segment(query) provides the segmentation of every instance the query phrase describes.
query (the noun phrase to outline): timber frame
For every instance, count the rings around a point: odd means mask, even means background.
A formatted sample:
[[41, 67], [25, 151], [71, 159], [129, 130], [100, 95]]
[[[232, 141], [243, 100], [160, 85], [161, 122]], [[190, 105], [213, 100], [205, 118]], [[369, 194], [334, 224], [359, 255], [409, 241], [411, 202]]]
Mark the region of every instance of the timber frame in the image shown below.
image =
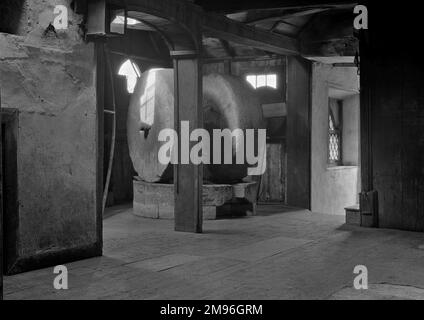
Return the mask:
[[[88, 26], [91, 21], [105, 21], [105, 17], [98, 14], [105, 15], [107, 5], [117, 6], [125, 10], [128, 17], [137, 19], [150, 28], [158, 32], [168, 47], [174, 68], [175, 108], [175, 127], [179, 133], [179, 123], [184, 120], [190, 122], [191, 129], [203, 127], [203, 114], [201, 106], [202, 98], [202, 36], [215, 37], [223, 41], [236, 43], [265, 51], [269, 53], [291, 57], [298, 60], [289, 60], [299, 64], [299, 70], [305, 71], [305, 77], [302, 82], [309, 88], [308, 73], [310, 62], [300, 57], [300, 44], [298, 39], [283, 35], [257, 29], [252, 26], [228, 18], [224, 15], [206, 12], [202, 8], [187, 1], [179, 0], [126, 0], [124, 4], [120, 1], [114, 0], [90, 0], [90, 6], [100, 5], [101, 9], [88, 14]], [[202, 232], [202, 165], [182, 165], [174, 165], [175, 213], [175, 230], [187, 232]], [[310, 121], [310, 107], [309, 94], [303, 100], [295, 89], [289, 99], [301, 104], [295, 107], [305, 113], [298, 120], [307, 125]], [[307, 149], [302, 156], [304, 177], [300, 180], [310, 181], [310, 148], [309, 137], [305, 133], [303, 142]], [[295, 198], [296, 190], [293, 190], [293, 202], [306, 208], [310, 208], [310, 186], [303, 186], [302, 191], [302, 198]], [[104, 41], [107, 32], [96, 29], [94, 34], [97, 41]], [[98, 110], [100, 116], [102, 107], [102, 92], [98, 90]], [[103, 158], [102, 140], [99, 135], [98, 142], [99, 157]], [[98, 120], [99, 129], [103, 127], [103, 119], [102, 114]], [[98, 81], [101, 76], [102, 70], [98, 62], [98, 77]], [[293, 75], [293, 81], [299, 80], [297, 70]], [[99, 227], [99, 239], [101, 244], [101, 227]], [[297, 177], [293, 177], [294, 181], [301, 183]], [[100, 210], [98, 218], [103, 214]], [[101, 187], [101, 180], [97, 185]], [[297, 149], [294, 144], [292, 148]]]
[[[256, 29], [253, 27], [230, 19], [223, 15], [205, 12], [202, 8], [187, 1], [177, 0], [125, 0], [126, 10], [130, 13], [132, 11], [142, 12], [146, 14], [167, 20], [174, 23], [186, 31], [188, 35], [198, 32], [210, 36], [215, 36], [221, 39], [234, 42], [261, 49], [281, 55], [299, 55], [299, 44], [298, 40], [290, 37]], [[122, 1], [111, 0], [110, 3], [122, 6]]]

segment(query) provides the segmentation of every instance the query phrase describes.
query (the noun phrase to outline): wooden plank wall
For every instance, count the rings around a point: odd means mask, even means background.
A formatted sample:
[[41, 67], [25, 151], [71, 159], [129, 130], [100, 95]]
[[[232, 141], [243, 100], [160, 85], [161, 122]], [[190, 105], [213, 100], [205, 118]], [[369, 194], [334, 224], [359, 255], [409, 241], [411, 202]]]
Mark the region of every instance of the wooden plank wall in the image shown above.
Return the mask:
[[[130, 96], [127, 91], [127, 87], [126, 78], [122, 76], [115, 76], [114, 82], [115, 86], [116, 104], [116, 118], [117, 124], [116, 129], [115, 152], [114, 160], [112, 170], [111, 182], [109, 188], [108, 205], [116, 205], [131, 202], [133, 197], [133, 188], [132, 183], [135, 173], [129, 153], [127, 141], [127, 127], [126, 125]], [[104, 160], [104, 175], [106, 175], [108, 164], [110, 148], [111, 136], [112, 115], [107, 114], [105, 124], [105, 152], [106, 156]], [[111, 110], [111, 99], [110, 94], [106, 94], [106, 107]]]
[[[366, 93], [367, 99], [361, 99], [361, 113], [369, 112], [369, 122], [361, 122], [362, 154], [364, 191], [374, 190], [378, 192], [378, 209], [379, 227], [418, 231], [424, 231], [424, 63], [413, 30], [420, 30], [420, 13], [407, 7], [374, 6], [369, 5], [370, 29], [361, 41], [361, 79], [362, 93]], [[391, 22], [396, 20], [396, 28], [391, 32], [387, 32]]]
[[400, 61], [394, 57], [387, 59], [381, 59], [379, 63], [374, 64], [375, 72], [379, 74], [379, 81], [375, 83], [372, 108], [372, 146], [373, 188], [378, 191], [379, 201], [379, 227], [420, 231], [424, 231], [424, 92], [422, 86], [424, 82], [424, 68], [419, 68], [409, 60]]
[[285, 202], [286, 174], [286, 162], [285, 141], [277, 142], [273, 142], [267, 143], [267, 168], [262, 178], [260, 189], [259, 197], [259, 201], [264, 202]]

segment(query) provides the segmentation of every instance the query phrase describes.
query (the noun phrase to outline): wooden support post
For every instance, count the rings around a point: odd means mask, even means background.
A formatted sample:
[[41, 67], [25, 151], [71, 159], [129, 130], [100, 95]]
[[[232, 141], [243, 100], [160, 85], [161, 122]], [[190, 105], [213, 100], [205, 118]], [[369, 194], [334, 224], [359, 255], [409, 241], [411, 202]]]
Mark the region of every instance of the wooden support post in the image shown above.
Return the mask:
[[96, 112], [97, 116], [96, 129], [96, 147], [97, 151], [96, 172], [96, 212], [97, 220], [96, 224], [97, 242], [97, 249], [96, 255], [102, 256], [103, 240], [103, 207], [102, 203], [103, 195], [103, 169], [104, 147], [104, 113], [105, 69], [105, 62], [104, 43], [100, 40], [95, 42], [96, 66]]
[[310, 189], [311, 185], [311, 118], [310, 113], [311, 105], [311, 63], [307, 60], [300, 57], [287, 57], [287, 145], [287, 205], [306, 209], [310, 209], [311, 205]]
[[[189, 157], [188, 150], [181, 150], [181, 139], [187, 139], [182, 133], [181, 121], [189, 121], [190, 130], [203, 127], [202, 102], [202, 89], [201, 66], [196, 52], [184, 51], [174, 51], [170, 53], [174, 60], [174, 85], [175, 99], [174, 114], [175, 128], [178, 135], [179, 164], [174, 166], [174, 179], [175, 205], [174, 209], [175, 221], [175, 231], [202, 233], [202, 229], [202, 165], [186, 164], [181, 163], [182, 156]], [[194, 143], [190, 143], [190, 150], [193, 144]]]
[[374, 63], [370, 50], [368, 36], [366, 32], [360, 32], [360, 50], [361, 54], [360, 59], [360, 135], [360, 157], [361, 179], [360, 208], [361, 220], [361, 226], [366, 227], [378, 227], [379, 223], [378, 214], [378, 194], [373, 185], [373, 160], [372, 143], [373, 139], [372, 132], [372, 91], [374, 87]]
[[370, 59], [373, 59], [369, 51], [366, 38], [364, 33], [361, 33], [360, 46], [361, 55], [360, 58], [360, 132], [360, 142], [361, 184], [363, 193], [373, 190], [373, 179], [372, 156], [372, 112], [371, 107], [372, 103], [371, 98], [372, 98], [371, 93], [373, 82], [372, 78], [374, 73], [373, 68], [374, 62]]
[[[3, 147], [2, 144], [2, 130], [0, 130], [0, 300], [3, 300], [3, 262], [4, 257], [3, 238], [3, 182], [3, 168], [2, 157], [3, 159], [2, 152]], [[1, 116], [2, 118], [1, 109], [1, 91], [0, 94], [0, 125], [2, 122]]]

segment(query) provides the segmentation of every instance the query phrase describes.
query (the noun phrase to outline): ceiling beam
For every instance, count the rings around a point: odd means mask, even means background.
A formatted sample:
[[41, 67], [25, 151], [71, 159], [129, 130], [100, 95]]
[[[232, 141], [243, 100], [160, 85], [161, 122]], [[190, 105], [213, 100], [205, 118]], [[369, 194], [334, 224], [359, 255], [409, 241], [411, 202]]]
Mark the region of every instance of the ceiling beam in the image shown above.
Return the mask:
[[300, 34], [301, 51], [303, 56], [308, 57], [354, 56], [358, 50], [359, 41], [355, 36], [352, 22], [354, 18], [353, 12], [347, 11], [342, 13], [327, 12], [314, 17], [307, 26]]
[[255, 0], [213, 0], [215, 1], [207, 0], [195, 0], [195, 4], [200, 5], [205, 11], [224, 13], [231, 13], [249, 10], [260, 9], [273, 9], [296, 8], [302, 9], [306, 7], [310, 8], [317, 7], [336, 6], [349, 4], [353, 5], [358, 3], [358, 1], [352, 0], [263, 0], [259, 1]]
[[301, 16], [311, 15], [329, 10], [331, 10], [328, 8], [317, 8], [313, 9], [301, 11], [300, 11], [292, 13], [281, 13], [281, 12], [273, 14], [268, 15], [264, 17], [257, 18], [248, 20], [243, 22], [247, 24], [254, 24], [265, 21], [272, 20], [280, 20], [289, 19], [297, 17], [303, 17]]
[[[126, 0], [125, 2], [128, 10], [140, 11], [150, 15], [169, 20], [179, 27], [183, 26], [188, 32], [196, 28], [196, 24], [192, 21], [200, 21], [203, 29], [202, 32], [206, 35], [249, 46], [277, 54], [288, 55], [299, 55], [299, 45], [297, 40], [290, 37], [256, 29], [255, 28], [230, 19], [223, 15], [212, 13], [206, 13], [202, 8], [187, 1], [181, 0]], [[121, 3], [120, 1], [112, 0], [112, 2]]]
[[283, 55], [299, 55], [299, 45], [296, 39], [283, 35], [278, 35], [267, 31], [263, 31], [236, 21], [230, 19], [224, 16], [213, 14], [205, 14], [203, 16], [203, 29], [205, 35], [218, 38], [267, 51]]
[[217, 57], [203, 57], [202, 60], [204, 64], [220, 62], [228, 61], [229, 60], [233, 62], [248, 61], [259, 61], [274, 60], [279, 58], [279, 56], [278, 55], [274, 55], [270, 54], [272, 55], [243, 55], [232, 57], [233, 56]]

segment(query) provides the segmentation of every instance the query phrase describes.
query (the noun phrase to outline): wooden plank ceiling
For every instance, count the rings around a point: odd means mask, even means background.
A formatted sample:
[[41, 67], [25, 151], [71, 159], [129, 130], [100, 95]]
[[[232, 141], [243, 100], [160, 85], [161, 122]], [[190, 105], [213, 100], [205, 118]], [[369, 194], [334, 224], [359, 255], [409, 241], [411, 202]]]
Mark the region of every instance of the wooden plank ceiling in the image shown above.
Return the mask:
[[[353, 8], [355, 3], [351, 1], [317, 0], [268, 0], [254, 1], [246, 0], [240, 1], [216, 0], [212, 1], [202, 0], [186, 0], [201, 7], [207, 13], [225, 16], [230, 19], [269, 33], [282, 36], [299, 41], [301, 54], [312, 59], [335, 63], [340, 62], [353, 62], [355, 54], [358, 49], [358, 42], [354, 34], [353, 25]], [[265, 49], [254, 47], [235, 41], [219, 39], [216, 35], [209, 35], [206, 31], [203, 37], [204, 59], [220, 59], [270, 56], [273, 54]], [[154, 31], [150, 25], [141, 23], [128, 28], [149, 31]], [[136, 18], [142, 18], [139, 13], [130, 12], [130, 17]]]
[[[205, 11], [220, 14], [224, 14], [230, 19], [247, 24], [261, 30], [298, 39], [301, 44], [301, 55], [319, 60], [335, 62], [353, 62], [354, 55], [358, 49], [358, 43], [354, 35], [352, 26], [354, 1], [316, 0], [268, 0], [254, 1], [248, 0], [238, 1], [216, 0], [212, 1], [204, 0], [192, 0], [192, 2], [202, 7]], [[241, 46], [230, 42], [223, 42], [215, 39], [204, 39], [205, 50], [209, 56], [217, 57], [232, 54], [236, 56], [250, 56], [267, 55], [268, 52]]]

